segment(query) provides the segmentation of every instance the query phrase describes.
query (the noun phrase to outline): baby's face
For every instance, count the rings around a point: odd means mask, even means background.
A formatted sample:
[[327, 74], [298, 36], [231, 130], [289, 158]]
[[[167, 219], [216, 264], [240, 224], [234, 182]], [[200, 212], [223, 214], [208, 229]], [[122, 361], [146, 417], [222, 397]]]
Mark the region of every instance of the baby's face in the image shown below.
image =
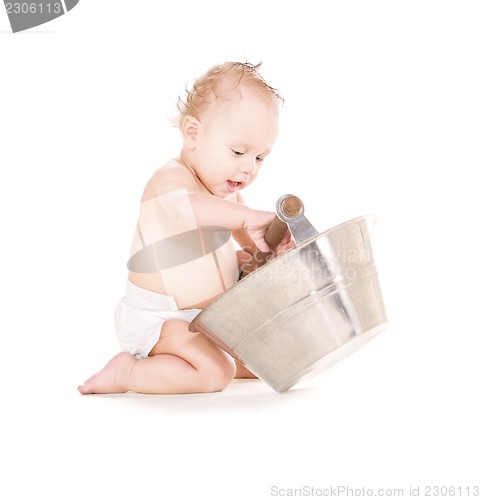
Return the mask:
[[236, 191], [244, 188], [254, 181], [265, 158], [271, 151], [278, 134], [278, 110], [276, 105], [249, 92], [245, 92], [239, 100], [212, 105], [202, 116], [198, 134], [192, 158], [195, 170], [200, 179], [210, 192], [216, 196], [223, 198]]

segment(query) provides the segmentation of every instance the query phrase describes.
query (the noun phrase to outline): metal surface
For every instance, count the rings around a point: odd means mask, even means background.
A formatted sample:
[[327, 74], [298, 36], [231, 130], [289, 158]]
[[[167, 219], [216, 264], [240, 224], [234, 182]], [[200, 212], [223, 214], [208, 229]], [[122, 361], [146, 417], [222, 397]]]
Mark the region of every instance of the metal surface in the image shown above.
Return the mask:
[[301, 208], [297, 212], [295, 216], [291, 216], [287, 210], [286, 211], [285, 203], [293, 197], [293, 195], [287, 194], [278, 199], [276, 206], [276, 212], [279, 219], [288, 224], [292, 236], [296, 244], [301, 243], [317, 235], [317, 231], [307, 219], [304, 215], [304, 205], [299, 201], [301, 204]]
[[278, 217], [287, 223], [296, 242], [296, 246], [248, 275], [219, 297], [199, 314], [191, 324], [191, 330], [202, 331], [249, 368], [252, 372], [278, 392], [285, 391], [303, 379], [314, 375], [338, 362], [370, 340], [386, 326], [387, 321], [370, 242], [369, 227], [374, 221], [374, 216], [366, 216], [351, 220], [319, 234], [305, 217], [303, 211], [295, 218], [288, 217], [282, 210], [282, 197], [277, 204]]

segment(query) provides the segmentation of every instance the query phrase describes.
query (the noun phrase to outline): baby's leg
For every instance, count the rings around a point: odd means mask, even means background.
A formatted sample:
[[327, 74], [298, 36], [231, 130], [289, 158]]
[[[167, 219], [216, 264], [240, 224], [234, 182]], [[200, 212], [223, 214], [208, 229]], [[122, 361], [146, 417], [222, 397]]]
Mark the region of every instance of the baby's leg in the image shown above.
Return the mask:
[[255, 375], [243, 365], [235, 359], [236, 367], [236, 371], [235, 378], [238, 379], [246, 379], [257, 378], [257, 376]]
[[182, 393], [213, 392], [223, 390], [233, 379], [236, 371], [235, 364], [231, 357], [201, 333], [193, 333], [188, 330], [188, 322], [181, 320], [170, 320], [163, 323], [160, 339], [147, 357], [139, 360], [127, 353], [119, 353], [105, 366], [103, 370], [89, 379], [78, 389], [82, 394], [99, 393], [111, 393], [132, 391], [140, 393], [165, 394]]

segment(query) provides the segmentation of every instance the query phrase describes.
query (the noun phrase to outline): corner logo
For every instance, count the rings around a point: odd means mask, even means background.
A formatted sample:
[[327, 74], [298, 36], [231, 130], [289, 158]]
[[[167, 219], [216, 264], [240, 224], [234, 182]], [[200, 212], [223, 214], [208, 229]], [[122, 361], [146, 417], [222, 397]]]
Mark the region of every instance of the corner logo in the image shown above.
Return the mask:
[[26, 30], [46, 23], [56, 18], [61, 16], [75, 7], [79, 2], [79, 0], [47, 0], [16, 2], [11, 2], [4, 0], [6, 10], [13, 33]]

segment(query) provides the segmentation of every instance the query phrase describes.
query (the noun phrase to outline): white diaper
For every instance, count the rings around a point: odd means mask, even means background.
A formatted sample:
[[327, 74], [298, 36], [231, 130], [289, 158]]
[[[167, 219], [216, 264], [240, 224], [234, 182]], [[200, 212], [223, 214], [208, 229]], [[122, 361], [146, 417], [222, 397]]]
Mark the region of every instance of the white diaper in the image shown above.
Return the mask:
[[147, 356], [159, 339], [162, 326], [166, 320], [179, 319], [191, 322], [200, 311], [200, 309], [179, 310], [173, 297], [163, 295], [140, 288], [127, 280], [126, 294], [118, 303], [115, 309], [115, 327], [118, 341], [122, 351], [127, 351], [139, 359]]

